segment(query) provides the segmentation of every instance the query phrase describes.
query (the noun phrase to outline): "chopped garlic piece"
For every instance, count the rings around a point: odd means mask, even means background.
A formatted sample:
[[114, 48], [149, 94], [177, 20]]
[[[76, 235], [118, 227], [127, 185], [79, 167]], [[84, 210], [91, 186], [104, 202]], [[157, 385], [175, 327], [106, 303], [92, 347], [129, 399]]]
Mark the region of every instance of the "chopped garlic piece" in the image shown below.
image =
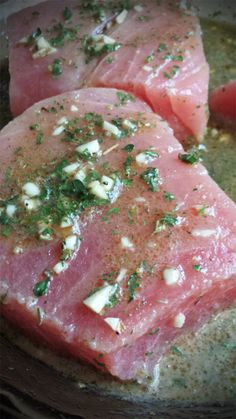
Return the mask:
[[52, 46], [43, 36], [40, 36], [40, 37], [36, 39], [36, 42], [38, 50], [38, 51], [32, 54], [33, 58], [37, 58], [44, 57], [51, 54], [56, 52], [58, 50]]
[[105, 285], [105, 286], [95, 292], [84, 300], [83, 303], [89, 308], [93, 311], [99, 314], [109, 302], [110, 297], [114, 294], [117, 288], [116, 286], [112, 285]]
[[70, 110], [73, 112], [77, 112], [79, 110], [77, 106], [73, 105], [72, 104]]
[[186, 318], [186, 316], [182, 313], [181, 312], [175, 316], [174, 321], [173, 323], [174, 327], [178, 328], [182, 328], [185, 322]]
[[138, 128], [137, 127], [136, 124], [132, 122], [127, 119], [124, 119], [122, 123], [123, 126], [134, 131]]
[[92, 182], [88, 185], [91, 193], [99, 198], [104, 199], [108, 199], [108, 196], [105, 190], [103, 185], [97, 180], [96, 180]]
[[82, 183], [86, 177], [86, 174], [84, 170], [82, 169], [77, 172], [76, 173], [74, 176], [74, 179], [80, 180]]
[[40, 189], [38, 185], [34, 183], [30, 182], [27, 182], [27, 183], [23, 185], [22, 189], [27, 196], [31, 198], [35, 197], [39, 195], [40, 195]]
[[125, 8], [116, 18], [116, 22], [119, 24], [122, 24], [125, 20], [128, 14], [128, 12]]
[[39, 236], [41, 240], [44, 240], [49, 241], [53, 239], [50, 229], [48, 232], [48, 230], [50, 227], [50, 223], [48, 223], [40, 221], [39, 223], [38, 221]]
[[147, 165], [151, 162], [157, 159], [157, 153], [155, 156], [150, 155], [146, 152], [143, 152], [136, 155], [135, 159], [137, 164], [140, 165]]
[[73, 224], [73, 220], [72, 216], [66, 216], [68, 217], [64, 217], [61, 222], [60, 225], [61, 228], [65, 228], [73, 226], [74, 222]]
[[134, 8], [135, 11], [140, 13], [141, 12], [143, 11], [143, 7], [140, 5], [135, 5]]
[[144, 71], [149, 72], [153, 71], [153, 68], [151, 66], [145, 65], [142, 67]]
[[123, 268], [122, 268], [119, 273], [116, 279], [116, 283], [117, 281], [118, 283], [122, 281], [125, 277], [127, 273], [127, 269]]
[[120, 137], [121, 136], [121, 132], [117, 126], [107, 121], [105, 121], [104, 120], [103, 125], [104, 130], [105, 130], [114, 135], [117, 137]]
[[206, 238], [217, 234], [217, 231], [214, 229], [193, 229], [191, 233], [194, 237], [201, 237]]
[[64, 116], [62, 117], [57, 121], [57, 125], [63, 125], [68, 124], [69, 121], [68, 121], [67, 117]]
[[180, 271], [178, 269], [174, 268], [165, 268], [163, 272], [163, 278], [167, 286], [168, 285], [172, 285], [178, 283], [178, 282], [180, 278]]
[[13, 253], [16, 254], [22, 254], [23, 252], [23, 248], [19, 246], [15, 246], [13, 250]]
[[140, 196], [141, 197], [136, 197], [134, 200], [137, 202], [146, 202], [146, 199], [145, 198]]
[[114, 180], [111, 178], [107, 176], [103, 175], [101, 179], [101, 182], [105, 191], [109, 191], [113, 188], [114, 184]]
[[16, 206], [12, 204], [8, 204], [6, 208], [6, 212], [7, 216], [11, 218], [12, 217], [13, 217], [17, 209], [17, 207]]
[[134, 248], [134, 244], [130, 241], [128, 237], [122, 237], [121, 240], [121, 247], [123, 248], [132, 249]]
[[32, 199], [25, 195], [24, 194], [21, 198], [22, 201], [25, 207], [28, 211], [32, 211], [37, 209], [40, 204], [40, 201], [37, 199]]
[[57, 136], [61, 134], [65, 129], [66, 128], [62, 125], [58, 126], [57, 129], [56, 127], [52, 133], [53, 136]]
[[63, 168], [63, 171], [67, 173], [66, 174], [70, 175], [75, 173], [78, 168], [79, 168], [80, 164], [77, 162], [73, 163], [72, 163], [68, 165]]
[[85, 143], [77, 147], [76, 150], [77, 151], [80, 153], [82, 153], [86, 151], [88, 151], [90, 155], [97, 154], [98, 156], [100, 149], [100, 145], [98, 140], [94, 140], [87, 143]]
[[62, 261], [58, 262], [53, 268], [53, 271], [57, 274], [59, 274], [64, 271], [68, 268], [68, 264], [66, 262]]
[[119, 334], [121, 333], [124, 327], [123, 323], [122, 322], [119, 318], [112, 317], [108, 317], [104, 319], [104, 320], [113, 330]]
[[63, 248], [69, 250], [73, 250], [73, 251], [77, 249], [78, 248], [80, 244], [80, 240], [78, 236], [76, 235], [70, 235], [65, 238], [63, 244]]
[[93, 39], [96, 43], [100, 42], [106, 44], [114, 44], [116, 43], [115, 39], [112, 38], [106, 35], [100, 34], [96, 35], [95, 36], [94, 34]]

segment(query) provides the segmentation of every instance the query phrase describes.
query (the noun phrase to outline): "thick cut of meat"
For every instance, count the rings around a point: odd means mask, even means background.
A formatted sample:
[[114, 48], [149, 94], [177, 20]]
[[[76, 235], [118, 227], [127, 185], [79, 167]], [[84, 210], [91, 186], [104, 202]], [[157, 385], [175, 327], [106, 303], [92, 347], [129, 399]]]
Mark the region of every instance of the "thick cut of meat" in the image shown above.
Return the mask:
[[206, 170], [197, 160], [196, 153], [184, 154], [171, 129], [142, 102], [114, 89], [94, 89], [90, 88], [51, 98], [36, 104], [4, 128], [1, 135], [1, 216], [0, 263], [2, 312], [4, 316], [41, 343], [46, 343], [56, 350], [84, 359], [122, 379], [129, 379], [151, 373], [162, 352], [176, 335], [195, 328], [207, 320], [210, 315], [236, 300], [236, 213], [234, 203], [225, 195], [208, 175]]
[[[66, 2], [63, 0], [50, 0], [25, 9], [8, 17], [9, 55], [9, 67], [11, 76], [10, 85], [10, 96], [11, 110], [14, 116], [18, 115], [36, 102], [42, 99], [67, 91], [73, 90], [81, 86], [86, 76], [96, 65], [96, 60], [88, 64], [85, 64], [85, 56], [81, 47], [82, 39], [85, 34], [90, 34], [95, 33], [99, 25], [95, 23], [93, 17], [88, 13], [84, 17], [84, 10], [78, 7], [78, 1], [74, 0], [70, 0]], [[55, 53], [49, 53], [45, 52], [45, 56], [33, 58], [33, 51], [36, 44], [33, 39], [37, 39], [37, 31], [39, 28], [42, 33], [43, 37], [53, 45], [55, 49]], [[53, 64], [54, 60], [60, 60], [62, 73], [54, 76], [49, 69]], [[72, 15], [69, 20], [65, 19], [64, 13], [66, 5]], [[24, 42], [24, 38], [30, 37], [32, 35], [28, 45]], [[50, 41], [54, 38], [54, 42]]]
[[161, 6], [156, 6], [156, 1], [149, 1], [143, 6], [141, 11], [129, 11], [129, 17], [122, 25], [115, 27], [111, 32], [111, 36], [122, 45], [120, 49], [110, 55], [113, 59], [112, 64], [105, 56], [93, 72], [89, 80], [91, 85], [98, 86], [116, 87], [131, 91], [146, 101], [152, 106], [153, 110], [167, 120], [174, 130], [177, 138], [183, 141], [188, 135], [193, 136], [199, 140], [203, 137], [207, 121], [208, 75], [208, 65], [205, 59], [202, 44], [200, 27], [197, 18], [191, 12], [184, 10], [176, 3], [162, 2]]
[[212, 93], [210, 97], [209, 104], [209, 108], [211, 113], [214, 118], [224, 124], [229, 125], [236, 126], [236, 81], [232, 81], [228, 83], [215, 89]]
[[[71, 0], [67, 2], [50, 0], [32, 8], [26, 9], [10, 17], [8, 23], [11, 81], [10, 86], [11, 108], [14, 115], [19, 114], [29, 106], [41, 99], [86, 85], [112, 87], [130, 91], [148, 103], [154, 111], [167, 120], [174, 130], [178, 139], [185, 142], [192, 137], [201, 139], [205, 131], [207, 120], [208, 68], [204, 55], [198, 19], [188, 10], [184, 9], [176, 2], [163, 2], [159, 5], [154, 1], [147, 1], [142, 7], [131, 1], [129, 10], [121, 10], [116, 2], [105, 2], [96, 9], [85, 7], [87, 3]], [[44, 57], [37, 57], [37, 43], [40, 38], [37, 28], [41, 29], [42, 35], [57, 49], [49, 55], [46, 49]], [[71, 17], [65, 21], [65, 4], [71, 13]], [[60, 65], [54, 65], [54, 76], [52, 72], [52, 67], [55, 59], [60, 61]], [[98, 21], [98, 9], [102, 23]], [[105, 11], [102, 19], [101, 10]], [[34, 35], [26, 39], [30, 34]]]

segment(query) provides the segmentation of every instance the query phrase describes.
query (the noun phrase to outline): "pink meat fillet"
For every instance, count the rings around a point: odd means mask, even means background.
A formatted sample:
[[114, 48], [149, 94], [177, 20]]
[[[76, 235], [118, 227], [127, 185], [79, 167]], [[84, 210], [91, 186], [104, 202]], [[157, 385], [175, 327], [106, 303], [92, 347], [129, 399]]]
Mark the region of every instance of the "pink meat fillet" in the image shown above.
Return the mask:
[[[60, 95], [40, 102], [29, 109], [3, 129], [1, 135], [1, 212], [0, 265], [2, 314], [34, 339], [51, 347], [55, 350], [84, 360], [124, 380], [136, 378], [141, 374], [151, 374], [162, 353], [177, 335], [198, 328], [215, 312], [236, 301], [236, 216], [235, 205], [214, 182], [200, 163], [190, 164], [183, 161], [183, 148], [175, 138], [171, 129], [142, 102], [113, 89], [91, 88]], [[39, 201], [35, 209], [28, 211], [24, 204], [25, 184], [31, 181], [43, 192], [50, 179], [57, 179], [56, 165], [66, 158], [66, 166], [78, 162], [80, 167], [64, 173], [64, 178], [72, 182], [81, 168], [91, 179], [81, 181], [92, 197], [98, 197], [90, 182], [96, 178], [101, 190], [103, 175], [114, 182], [110, 194], [102, 205], [98, 203], [79, 212], [71, 225], [62, 227], [59, 220], [50, 224], [53, 230], [50, 240], [42, 239], [39, 230], [26, 230], [24, 226], [35, 226], [34, 221], [52, 198], [45, 193], [30, 199]], [[72, 235], [78, 238], [77, 244], [67, 262], [67, 269], [56, 274], [52, 269], [61, 260], [63, 239]], [[88, 154], [78, 154], [75, 149], [89, 140], [100, 140], [100, 149], [95, 159], [87, 162]], [[36, 284], [45, 280], [45, 270], [52, 271], [47, 292], [39, 297], [34, 291]], [[54, 219], [53, 211], [43, 216]], [[14, 213], [9, 205], [15, 205]]]
[[[114, 87], [132, 92], [150, 105], [153, 110], [169, 122], [179, 140], [185, 143], [194, 138], [200, 141], [204, 134], [208, 117], [207, 107], [208, 91], [208, 68], [203, 51], [200, 26], [197, 17], [189, 10], [184, 9], [175, 2], [162, 2], [159, 6], [156, 1], [148, 1], [140, 8], [136, 2], [131, 2], [131, 7], [126, 15], [119, 21], [117, 3], [108, 2], [109, 6], [104, 9], [108, 25], [99, 23], [94, 11], [84, 10], [82, 2], [78, 7], [78, 1], [71, 0], [66, 2], [59, 0], [45, 2], [12, 15], [8, 22], [11, 82], [10, 87], [11, 108], [13, 115], [17, 115], [38, 100], [87, 85], [96, 86]], [[55, 52], [40, 58], [33, 58], [33, 47], [19, 42], [40, 28], [44, 37], [49, 41], [59, 35], [58, 31], [52, 30], [58, 23], [69, 29], [79, 28], [74, 40], [65, 41], [63, 46], [57, 45]], [[109, 37], [108, 43], [114, 41], [121, 47], [115, 51], [99, 54], [95, 57], [84, 53], [86, 37], [96, 36], [88, 41], [88, 48], [100, 48], [103, 44], [96, 39], [97, 34], [101, 32]], [[55, 59], [61, 59], [63, 73], [53, 77], [48, 68]], [[63, 14], [65, 4], [72, 13], [71, 19], [65, 21]]]
[[211, 114], [216, 120], [225, 125], [229, 125], [236, 127], [236, 80], [234, 80], [213, 90], [210, 97], [209, 102], [209, 109]]

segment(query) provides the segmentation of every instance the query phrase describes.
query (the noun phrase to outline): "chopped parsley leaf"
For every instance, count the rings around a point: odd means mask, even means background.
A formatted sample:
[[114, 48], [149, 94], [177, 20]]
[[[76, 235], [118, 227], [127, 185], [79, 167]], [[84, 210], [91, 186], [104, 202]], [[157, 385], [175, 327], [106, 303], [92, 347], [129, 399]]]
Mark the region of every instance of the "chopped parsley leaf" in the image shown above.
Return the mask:
[[55, 35], [50, 41], [53, 47], [60, 47], [64, 46], [65, 42], [72, 41], [76, 40], [77, 33], [77, 29], [75, 28], [70, 28], [66, 27], [61, 23], [56, 24], [58, 25], [54, 25], [53, 29], [56, 33]]
[[134, 102], [135, 100], [134, 96], [132, 94], [121, 92], [123, 91], [118, 91], [117, 94], [118, 99], [121, 105], [122, 105], [126, 104], [130, 102]]
[[140, 283], [139, 276], [135, 271], [133, 274], [131, 274], [128, 280], [128, 288], [129, 302], [133, 300], [135, 298], [135, 294], [136, 290], [140, 287]]
[[49, 66], [51, 72], [54, 77], [57, 77], [63, 73], [62, 66], [62, 61], [59, 59], [54, 59], [54, 60], [51, 66]]
[[66, 6], [63, 12], [63, 16], [65, 20], [67, 20], [71, 19], [72, 15], [72, 11], [67, 7]]
[[124, 161], [124, 166], [125, 174], [129, 177], [131, 174], [131, 165], [134, 159], [132, 158], [134, 157], [128, 156], [125, 162]]
[[147, 168], [140, 176], [145, 182], [149, 187], [149, 190], [156, 192], [159, 190], [159, 172], [157, 168], [155, 168], [149, 167], [151, 168]]
[[43, 134], [41, 130], [37, 135], [36, 140], [36, 144], [40, 145], [41, 143], [42, 145], [43, 139]]
[[51, 274], [49, 273], [45, 273], [46, 279], [43, 280], [36, 283], [33, 289], [33, 292], [36, 297], [38, 297], [42, 296], [46, 294], [49, 288], [51, 280]]
[[171, 349], [172, 353], [177, 355], [180, 356], [184, 356], [184, 354], [182, 350], [178, 347], [174, 345], [171, 347]]
[[161, 52], [168, 49], [167, 48], [167, 47], [165, 43], [160, 43], [158, 48], [157, 51], [157, 52]]
[[88, 63], [94, 58], [100, 56], [105, 53], [109, 53], [118, 50], [121, 46], [120, 44], [116, 42], [112, 44], [108, 44], [104, 43], [103, 45], [98, 47], [97, 43], [92, 36], [86, 36], [84, 40], [83, 46], [85, 55], [86, 55], [86, 59], [85, 62]]
[[128, 144], [122, 149], [125, 151], [129, 153], [133, 151], [132, 150], [134, 149], [134, 144]]
[[200, 272], [201, 270], [202, 269], [200, 264], [196, 264], [191, 267], [196, 271]]
[[167, 201], [171, 201], [175, 199], [175, 196], [171, 193], [167, 191], [164, 191], [163, 194], [164, 199]]
[[200, 159], [199, 150], [195, 148], [190, 151], [186, 153], [179, 153], [178, 157], [179, 159], [180, 160], [188, 164], [195, 164], [199, 162]]

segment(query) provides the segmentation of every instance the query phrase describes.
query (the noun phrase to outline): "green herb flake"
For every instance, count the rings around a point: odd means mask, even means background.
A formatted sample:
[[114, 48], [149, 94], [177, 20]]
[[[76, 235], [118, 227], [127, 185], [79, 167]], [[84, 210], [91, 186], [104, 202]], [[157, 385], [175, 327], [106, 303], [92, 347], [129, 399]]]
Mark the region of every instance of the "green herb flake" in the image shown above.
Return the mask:
[[177, 75], [179, 71], [180, 67], [176, 65], [174, 67], [173, 65], [171, 72], [173, 76]]
[[223, 343], [223, 347], [226, 349], [231, 350], [236, 350], [236, 342], [225, 342], [227, 343]]
[[36, 123], [31, 125], [30, 126], [29, 128], [31, 129], [29, 130], [36, 131], [40, 130], [40, 128], [39, 124]]
[[171, 347], [171, 349], [172, 353], [176, 355], [181, 356], [183, 357], [184, 355], [183, 351], [178, 347], [174, 345], [174, 346]]
[[167, 48], [167, 47], [165, 43], [160, 43], [158, 48], [157, 51], [157, 52], [161, 52], [168, 49]]
[[154, 60], [155, 57], [153, 53], [145, 57], [145, 63], [149, 63]]
[[61, 23], [59, 23], [53, 27], [54, 32], [56, 32], [56, 36], [51, 39], [50, 42], [52, 46], [56, 47], [60, 47], [64, 46], [65, 42], [73, 41], [76, 40], [77, 34], [77, 29], [75, 28], [70, 28], [66, 27]]
[[168, 72], [164, 71], [163, 74], [165, 78], [170, 79], [171, 79], [171, 76]]
[[183, 56], [181, 55], [174, 55], [176, 56], [172, 56], [173, 61], [178, 61], [182, 62], [183, 60]]
[[153, 351], [147, 351], [146, 353], [145, 351], [145, 356], [150, 357], [152, 354], [153, 356]]
[[129, 188], [130, 187], [131, 187], [133, 180], [131, 179], [122, 179], [122, 184], [125, 186]]
[[110, 216], [110, 215], [119, 214], [119, 210], [120, 211], [118, 207], [114, 207], [112, 208], [107, 211], [107, 215]]
[[67, 20], [71, 19], [72, 15], [72, 11], [67, 7], [66, 6], [63, 12], [63, 16], [65, 20]]
[[43, 134], [41, 130], [40, 132], [38, 132], [36, 139], [36, 144], [40, 145], [41, 143], [42, 145], [43, 139]]
[[37, 28], [32, 34], [27, 37], [27, 40], [26, 44], [27, 46], [31, 46], [35, 45], [37, 40], [42, 34], [42, 32], [40, 28]]
[[140, 286], [140, 280], [139, 276], [136, 272], [132, 274], [131, 274], [128, 280], [128, 290], [129, 302], [131, 302], [135, 297], [136, 291]]
[[144, 154], [149, 157], [154, 158], [158, 157], [160, 155], [155, 151], [150, 150], [146, 150], [145, 149]]
[[1, 231], [1, 235], [6, 238], [9, 237], [12, 232], [12, 227], [8, 225], [7, 225], [3, 227], [2, 227]]
[[45, 280], [37, 282], [34, 287], [33, 290], [34, 295], [37, 297], [38, 297], [42, 296], [46, 294], [49, 288], [50, 284], [50, 278], [46, 278]]
[[132, 150], [134, 149], [134, 144], [128, 144], [122, 149], [125, 151], [129, 153], [133, 151]]
[[102, 54], [109, 53], [113, 52], [119, 49], [121, 46], [120, 44], [116, 42], [112, 44], [105, 44], [105, 43], [100, 47], [99, 45], [99, 48], [96, 42], [92, 36], [88, 36], [84, 38], [83, 47], [86, 58], [84, 62], [89, 63], [93, 58], [101, 56]]
[[196, 265], [192, 265], [192, 267], [195, 271], [199, 272], [203, 269], [202, 268], [200, 264], [194, 264]]
[[149, 187], [149, 190], [156, 192], [159, 190], [159, 172], [157, 168], [155, 168], [149, 167], [151, 168], [147, 168], [140, 176], [145, 182]]
[[54, 59], [54, 60], [51, 66], [49, 66], [51, 72], [54, 77], [58, 77], [59, 76], [63, 73], [62, 66], [62, 61], [59, 59]]
[[180, 377], [181, 378], [174, 378], [173, 381], [173, 385], [178, 385], [176, 386], [187, 388], [187, 386], [186, 382], [184, 378]]
[[107, 63], [110, 64], [114, 61], [115, 58], [113, 56], [109, 56], [106, 60]]
[[190, 151], [186, 153], [179, 153], [178, 157], [182, 162], [193, 165], [194, 164], [198, 163], [200, 160], [199, 150], [198, 150], [195, 148]]
[[131, 175], [131, 165], [134, 159], [130, 156], [129, 155], [124, 163], [124, 167], [125, 173], [128, 177]]
[[164, 191], [163, 194], [164, 199], [167, 201], [173, 201], [175, 198], [175, 196], [171, 193], [167, 191]]
[[169, 226], [173, 227], [174, 226], [178, 223], [178, 216], [172, 213], [164, 213], [164, 215], [158, 220], [157, 220], [155, 228], [154, 233], [159, 233], [163, 230], [165, 229], [166, 225]]
[[135, 100], [134, 96], [132, 94], [121, 92], [123, 91], [118, 91], [117, 94], [118, 99], [121, 105], [122, 105], [126, 104], [130, 102], [134, 102]]

